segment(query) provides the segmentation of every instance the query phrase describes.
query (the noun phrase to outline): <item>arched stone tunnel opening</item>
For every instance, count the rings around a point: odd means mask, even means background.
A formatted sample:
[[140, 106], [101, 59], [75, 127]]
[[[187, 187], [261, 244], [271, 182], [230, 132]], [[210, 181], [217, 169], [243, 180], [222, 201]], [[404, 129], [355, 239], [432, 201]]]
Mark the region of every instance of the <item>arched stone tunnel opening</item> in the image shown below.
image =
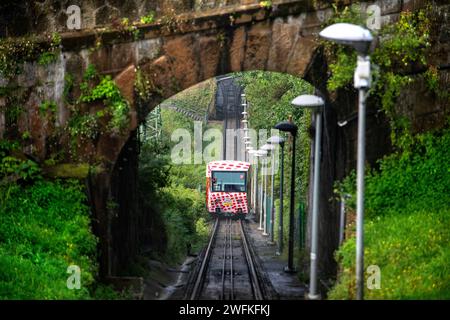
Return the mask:
[[[319, 247], [319, 271], [323, 291], [326, 292], [330, 279], [334, 279], [336, 275], [336, 263], [334, 254], [338, 246], [339, 214], [339, 204], [335, 197], [333, 188], [335, 181], [343, 178], [354, 168], [356, 160], [356, 122], [352, 121], [354, 112], [356, 97], [355, 92], [346, 90], [339, 91], [336, 96], [330, 97], [325, 87], [326, 65], [320, 47], [315, 53], [304, 77], [306, 81], [317, 85], [315, 90], [316, 94], [323, 96], [327, 102], [327, 107], [324, 113], [324, 128], [322, 140], [321, 169], [322, 173], [320, 183], [321, 187], [319, 232], [320, 236]], [[142, 201], [139, 197], [139, 178], [138, 173], [140, 144], [138, 131], [134, 130], [131, 134], [121, 151], [111, 175], [111, 187], [109, 195], [110, 203], [106, 205], [108, 213], [111, 217], [109, 235], [110, 265], [108, 269], [111, 275], [126, 275], [128, 266], [135, 256], [143, 252], [150, 250], [156, 246], [164, 246], [165, 238], [164, 224], [161, 220], [161, 216], [148, 210], [143, 210]], [[384, 154], [390, 150], [390, 146], [384, 143], [388, 141], [389, 129], [387, 121], [374, 110], [368, 119], [368, 131], [374, 138], [368, 148], [367, 161], [372, 164]], [[306, 249], [310, 247], [310, 218], [312, 190], [310, 187], [309, 192], [305, 195], [307, 203], [307, 225]], [[300, 261], [299, 267], [306, 274], [309, 267], [309, 262], [307, 258]], [[314, 171], [312, 151], [310, 152], [310, 172]], [[347, 120], [347, 125], [343, 127], [338, 126], [338, 121]], [[311, 137], [314, 136], [314, 118], [310, 130]], [[311, 151], [315, 147], [311, 139]], [[310, 174], [309, 186], [312, 182], [312, 174]]]
[[[92, 231], [98, 239], [98, 253], [92, 243], [91, 269], [97, 269], [96, 260], [100, 253], [100, 274], [103, 279], [133, 275], [133, 259], [141, 253], [163, 251], [167, 240], [164, 220], [151, 208], [143, 208], [142, 203], [149, 200], [143, 190], [139, 174], [141, 149], [139, 126], [154, 107], [175, 94], [207, 79], [235, 72], [259, 70], [287, 73], [310, 82], [326, 101], [321, 160], [321, 185], [319, 228], [319, 275], [324, 291], [331, 285], [336, 274], [335, 252], [338, 247], [339, 201], [336, 197], [334, 183], [347, 176], [355, 168], [357, 139], [357, 96], [351, 85], [333, 92], [327, 91], [327, 85], [338, 72], [330, 65], [333, 53], [325, 52], [317, 33], [337, 14], [328, 1], [213, 1], [213, 8], [201, 1], [133, 1], [132, 5], [115, 1], [79, 2], [82, 13], [81, 30], [72, 30], [67, 24], [66, 1], [17, 2], [9, 0], [0, 5], [0, 35], [4, 36], [1, 53], [3, 63], [11, 64], [0, 78], [0, 138], [20, 146], [10, 154], [18, 161], [31, 161], [41, 169], [43, 178], [56, 184], [67, 179], [77, 179], [81, 187], [87, 175], [88, 202], [81, 193], [78, 200], [92, 208], [85, 207], [86, 216], [91, 219], [93, 229], [85, 226], [90, 236]], [[393, 157], [404, 150], [403, 141], [395, 140], [403, 133], [418, 145], [423, 134], [439, 135], [441, 129], [447, 127], [448, 95], [445, 89], [449, 79], [448, 5], [443, 1], [361, 1], [361, 12], [364, 17], [367, 7], [379, 9], [374, 20], [361, 21], [370, 29], [393, 28], [392, 39], [405, 44], [402, 52], [410, 61], [404, 64], [403, 58], [389, 49], [389, 37], [377, 36], [375, 47], [395, 61], [389, 67], [372, 55], [373, 62], [381, 65], [382, 77], [373, 81], [377, 86], [368, 100], [366, 159], [371, 169], [390, 159], [382, 157], [394, 151]], [[105, 78], [108, 87], [120, 92], [117, 96], [126, 111], [118, 126], [115, 104], [93, 95]], [[420, 45], [414, 46], [398, 31], [403, 19], [408, 19], [408, 27]], [[309, 232], [312, 188], [305, 192]], [[314, 149], [315, 118], [311, 118], [308, 139]], [[347, 10], [353, 1], [340, 1], [336, 8]], [[309, 265], [307, 259], [298, 262], [301, 269], [308, 271]], [[369, 173], [370, 177], [384, 172], [382, 168]], [[397, 87], [397, 78], [409, 83]], [[413, 176], [411, 185], [424, 180]], [[309, 173], [314, 171], [311, 151]], [[345, 276], [349, 269], [344, 268], [341, 279], [348, 280]], [[310, 250], [308, 233], [305, 251]], [[393, 72], [395, 79], [383, 78]], [[376, 209], [382, 216], [385, 210]]]

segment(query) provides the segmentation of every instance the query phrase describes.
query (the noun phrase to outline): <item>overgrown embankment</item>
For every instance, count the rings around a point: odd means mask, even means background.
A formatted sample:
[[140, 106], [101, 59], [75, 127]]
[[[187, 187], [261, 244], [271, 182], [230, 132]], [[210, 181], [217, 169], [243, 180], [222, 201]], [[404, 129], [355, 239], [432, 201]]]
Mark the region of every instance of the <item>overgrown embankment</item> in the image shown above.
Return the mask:
[[[42, 177], [40, 167], [34, 162], [14, 155], [17, 145], [5, 140], [0, 143], [0, 293], [0, 299], [83, 299], [117, 297], [111, 289], [97, 284], [97, 272], [98, 268], [96, 247], [97, 241], [91, 230], [90, 213], [83, 184], [76, 180], [47, 180]], [[73, 272], [68, 273], [68, 267], [74, 265], [80, 267], [80, 289], [69, 289], [67, 282]]]
[[[391, 144], [394, 152], [380, 160], [376, 168], [369, 169], [366, 174], [365, 208], [367, 213], [365, 224], [365, 267], [378, 266], [380, 271], [380, 287], [365, 291], [367, 299], [450, 299], [450, 232], [448, 227], [450, 223], [450, 173], [448, 165], [450, 154], [450, 136], [447, 107], [450, 100], [444, 70], [439, 66], [433, 49], [439, 48], [440, 13], [432, 6], [417, 11], [401, 13], [398, 22], [385, 26], [378, 32], [379, 42], [372, 56], [372, 62], [377, 65], [368, 105], [378, 107], [389, 119], [391, 130]], [[342, 196], [347, 193], [352, 196], [348, 204], [349, 212], [349, 223], [347, 227], [347, 239], [336, 255], [340, 268], [337, 282], [329, 293], [331, 299], [351, 299], [355, 297], [355, 229], [354, 220], [356, 192], [355, 172], [336, 185], [336, 192]], [[354, 68], [355, 54], [340, 46], [327, 44], [328, 55], [333, 61], [330, 65], [332, 75], [328, 82], [329, 90], [350, 90], [351, 78]], [[348, 22], [361, 24], [365, 21], [357, 5], [337, 12], [331, 22]], [[426, 122], [417, 110], [424, 106], [440, 116]], [[420, 88], [423, 97], [408, 104], [408, 96], [419, 97], [413, 88]], [[373, 284], [372, 272], [366, 271], [366, 280]]]
[[[304, 209], [306, 204], [306, 196], [308, 188], [309, 176], [310, 144], [309, 140], [311, 116], [310, 112], [303, 109], [293, 107], [291, 101], [299, 95], [312, 93], [313, 87], [307, 82], [302, 79], [286, 74], [270, 72], [255, 71], [242, 73], [240, 81], [245, 88], [246, 97], [249, 103], [249, 119], [250, 127], [258, 132], [258, 148], [262, 147], [273, 133], [283, 135], [286, 139], [285, 145], [284, 172], [284, 185], [283, 228], [284, 244], [288, 243], [289, 226], [290, 182], [292, 148], [289, 136], [272, 129], [278, 122], [287, 121], [290, 116], [293, 122], [299, 127], [295, 152], [296, 159], [295, 163], [296, 169], [295, 184], [296, 188], [295, 219], [295, 227], [296, 231], [295, 240], [295, 258], [300, 265], [304, 259], [303, 250], [305, 246], [305, 234], [306, 230]], [[274, 239], [278, 239], [279, 204], [280, 174], [276, 173], [274, 183], [276, 213]], [[287, 247], [283, 252], [283, 258], [287, 259]], [[299, 272], [299, 277], [304, 278], [303, 274]]]
[[[186, 158], [186, 163], [174, 163], [172, 159], [173, 148], [179, 141], [172, 140], [173, 133], [177, 130], [183, 130], [190, 138], [194, 137], [194, 121], [187, 116], [174, 110], [190, 110], [203, 118], [214, 95], [215, 81], [210, 80], [180, 93], [163, 103], [170, 108], [161, 108], [161, 118], [162, 124], [160, 137], [156, 138], [143, 135], [139, 163], [139, 186], [142, 208], [148, 215], [151, 220], [150, 245], [152, 249], [151, 258], [163, 261], [172, 264], [181, 262], [188, 254], [198, 252], [206, 242], [209, 232], [207, 224], [208, 217], [205, 204], [205, 169], [204, 164], [193, 164], [193, 143], [187, 145], [187, 150], [191, 151], [191, 158]], [[203, 124], [203, 131], [211, 126]]]
[[[365, 266], [377, 265], [381, 272], [380, 289], [366, 290], [366, 297], [370, 299], [450, 299], [450, 293], [450, 201], [448, 196], [450, 192], [450, 174], [448, 163], [450, 156], [450, 129], [439, 133], [418, 135], [410, 149], [390, 155], [380, 161], [380, 172], [370, 171], [366, 176], [366, 204], [367, 218], [365, 226]], [[337, 253], [337, 258], [341, 265], [341, 274], [337, 284], [330, 293], [330, 297], [336, 299], [351, 299], [355, 292], [355, 251], [354, 224], [352, 224], [350, 238]], [[354, 173], [342, 183], [341, 190], [352, 194], [352, 199], [355, 199], [355, 178]], [[354, 209], [354, 200], [349, 204]]]

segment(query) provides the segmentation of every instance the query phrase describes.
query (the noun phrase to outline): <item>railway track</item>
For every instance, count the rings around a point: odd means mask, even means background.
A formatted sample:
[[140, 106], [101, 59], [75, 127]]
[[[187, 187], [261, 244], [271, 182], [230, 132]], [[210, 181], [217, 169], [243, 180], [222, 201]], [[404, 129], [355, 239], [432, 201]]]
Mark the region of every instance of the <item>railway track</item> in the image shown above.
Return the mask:
[[[196, 300], [214, 299], [227, 300], [254, 300], [273, 299], [274, 295], [269, 282], [263, 272], [258, 266], [256, 257], [251, 246], [243, 220], [224, 219], [216, 218], [213, 225], [210, 240], [193, 273], [185, 294], [185, 299]], [[240, 92], [227, 89], [224, 93], [224, 110], [220, 110], [223, 114], [223, 159], [231, 159], [238, 160], [244, 155], [238, 150], [241, 146], [236, 135], [230, 137], [234, 141], [227, 141], [227, 130], [232, 129], [237, 130], [241, 128], [242, 110], [240, 102]]]
[[248, 240], [246, 229], [242, 220], [222, 219], [216, 219], [214, 223], [210, 240], [206, 249], [195, 279], [193, 288], [188, 298], [192, 300], [218, 299], [223, 300], [244, 300], [242, 299], [260, 300], [265, 299], [263, 287], [263, 281], [256, 266], [255, 259]]

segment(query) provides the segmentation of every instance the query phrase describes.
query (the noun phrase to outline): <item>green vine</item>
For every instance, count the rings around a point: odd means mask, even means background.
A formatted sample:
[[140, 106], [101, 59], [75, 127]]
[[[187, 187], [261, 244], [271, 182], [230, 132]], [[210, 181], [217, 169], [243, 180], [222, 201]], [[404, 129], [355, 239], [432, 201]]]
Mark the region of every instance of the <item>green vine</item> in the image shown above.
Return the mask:
[[75, 138], [80, 136], [88, 138], [93, 140], [96, 139], [99, 133], [99, 128], [98, 119], [96, 115], [92, 114], [74, 114], [70, 119], [68, 125], [68, 130], [71, 137]]
[[269, 1], [260, 1], [259, 3], [260, 7], [268, 9], [272, 7], [273, 4], [271, 0], [267, 0]]
[[135, 91], [140, 99], [144, 100], [144, 101], [148, 99], [155, 94], [162, 95], [162, 90], [156, 86], [152, 80], [143, 72], [139, 66], [138, 65], [136, 72], [136, 76], [134, 85]]
[[[356, 66], [356, 53], [347, 46], [343, 46], [329, 41], [323, 41], [322, 43], [329, 61], [329, 67], [331, 71], [331, 76], [327, 82], [327, 86], [330, 91], [334, 91], [343, 88], [349, 87], [353, 78], [353, 73]], [[355, 4], [351, 6], [345, 6], [342, 10], [334, 3], [333, 6], [334, 14], [327, 23], [327, 25], [338, 23], [350, 23], [358, 25], [364, 25], [366, 17], [361, 14], [361, 8], [359, 4]]]
[[43, 116], [47, 115], [48, 111], [52, 112], [50, 113], [55, 113], [56, 111], [56, 103], [53, 101], [44, 100], [40, 105], [39, 108], [40, 115]]
[[[111, 118], [108, 126], [110, 130], [124, 130], [128, 124], [128, 117], [129, 107], [127, 101], [123, 97], [117, 86], [109, 75], [101, 78], [100, 83], [88, 92], [85, 91], [83, 95], [78, 99], [82, 102], [89, 103], [97, 101], [101, 101], [105, 104], [107, 111], [111, 116]], [[103, 116], [104, 113], [101, 113], [97, 116]]]
[[63, 93], [64, 101], [67, 103], [71, 103], [72, 99], [71, 94], [72, 90], [74, 87], [74, 78], [72, 74], [66, 73], [64, 77], [64, 86]]
[[[121, 132], [127, 128], [129, 120], [129, 107], [128, 103], [123, 97], [119, 89], [113, 80], [110, 75], [104, 76], [99, 76], [94, 65], [90, 64], [83, 75], [82, 81], [79, 85], [81, 93], [75, 103], [77, 107], [74, 114], [69, 121], [68, 126], [69, 134], [74, 138], [79, 136], [95, 140], [98, 136], [101, 129], [100, 120], [105, 117], [108, 117], [107, 130], [114, 132]], [[105, 108], [93, 113], [89, 113], [85, 114], [81, 112], [81, 105], [94, 103], [95, 102], [102, 102]], [[73, 86], [73, 80], [70, 76], [66, 81], [67, 91], [67, 95]]]
[[140, 17], [140, 23], [143, 24], [150, 24], [154, 22], [155, 20], [155, 13], [152, 11], [150, 11], [147, 15]]
[[[392, 131], [391, 138], [394, 145], [405, 148], [411, 140], [409, 131], [410, 125], [406, 117], [400, 115], [396, 107], [396, 100], [404, 88], [413, 82], [413, 78], [409, 74], [414, 70], [426, 69], [424, 76], [427, 87], [430, 91], [441, 97], [445, 95], [446, 90], [440, 88], [437, 68], [428, 64], [427, 59], [431, 45], [430, 40], [431, 21], [429, 16], [431, 11], [429, 7], [415, 12], [401, 12], [398, 22], [384, 26], [376, 35], [380, 39], [380, 43], [371, 55], [372, 64], [379, 67], [374, 73], [374, 82], [370, 94], [380, 101], [382, 108], [390, 120]], [[330, 91], [351, 87], [356, 60], [356, 53], [348, 47], [324, 41], [325, 52], [329, 60], [329, 66], [332, 76], [328, 79], [327, 86]], [[326, 24], [342, 22], [364, 25], [367, 17], [361, 13], [360, 6], [356, 4], [340, 9], [334, 4], [335, 15]]]
[[36, 61], [41, 65], [46, 65], [55, 61], [56, 61], [61, 41], [61, 37], [58, 33], [54, 33], [43, 40], [33, 36], [18, 38], [6, 38], [0, 40], [0, 74], [5, 78], [9, 79], [21, 73], [23, 63]]

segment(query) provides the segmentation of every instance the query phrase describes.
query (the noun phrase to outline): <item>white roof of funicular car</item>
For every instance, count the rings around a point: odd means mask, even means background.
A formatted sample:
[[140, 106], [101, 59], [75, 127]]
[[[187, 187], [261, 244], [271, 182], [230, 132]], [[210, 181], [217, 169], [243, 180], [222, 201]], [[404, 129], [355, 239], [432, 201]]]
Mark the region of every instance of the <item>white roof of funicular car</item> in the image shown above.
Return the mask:
[[207, 177], [211, 177], [211, 171], [248, 171], [250, 164], [249, 162], [240, 161], [228, 160], [222, 160], [218, 161], [213, 161], [209, 163], [208, 164], [206, 170], [206, 175]]

